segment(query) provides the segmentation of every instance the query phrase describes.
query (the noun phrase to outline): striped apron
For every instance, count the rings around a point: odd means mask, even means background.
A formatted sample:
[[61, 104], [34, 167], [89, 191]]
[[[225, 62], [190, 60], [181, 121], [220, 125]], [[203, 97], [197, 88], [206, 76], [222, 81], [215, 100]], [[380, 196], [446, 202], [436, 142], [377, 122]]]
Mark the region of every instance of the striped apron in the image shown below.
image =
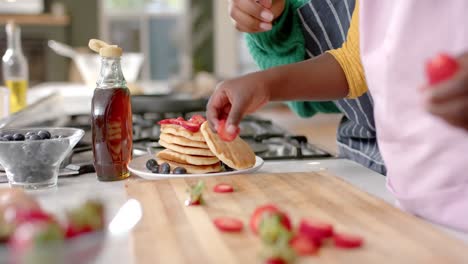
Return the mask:
[[[373, 170], [385, 175], [386, 169], [380, 154], [376, 138], [376, 132], [373, 113], [373, 103], [371, 94], [367, 93], [356, 99], [344, 99], [335, 101], [336, 104], [344, 114], [344, 116], [340, 123], [337, 134], [337, 139], [340, 155], [341, 157], [353, 160]], [[354, 0], [313, 0], [305, 4], [298, 9], [299, 17], [301, 22], [305, 40], [307, 59], [321, 54], [328, 50], [341, 47], [346, 38], [355, 2]]]

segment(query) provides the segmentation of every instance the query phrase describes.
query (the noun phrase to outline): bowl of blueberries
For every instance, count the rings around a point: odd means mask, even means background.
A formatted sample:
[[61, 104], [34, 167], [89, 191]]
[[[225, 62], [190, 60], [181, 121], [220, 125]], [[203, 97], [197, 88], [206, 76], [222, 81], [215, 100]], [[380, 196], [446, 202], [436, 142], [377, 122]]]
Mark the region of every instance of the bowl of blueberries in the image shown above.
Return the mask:
[[0, 165], [2, 165], [7, 175], [10, 186], [15, 187], [21, 187], [27, 189], [38, 189], [56, 186], [57, 182], [60, 164], [84, 135], [83, 129], [69, 128], [23, 128], [21, 129], [4, 129], [0, 130]]

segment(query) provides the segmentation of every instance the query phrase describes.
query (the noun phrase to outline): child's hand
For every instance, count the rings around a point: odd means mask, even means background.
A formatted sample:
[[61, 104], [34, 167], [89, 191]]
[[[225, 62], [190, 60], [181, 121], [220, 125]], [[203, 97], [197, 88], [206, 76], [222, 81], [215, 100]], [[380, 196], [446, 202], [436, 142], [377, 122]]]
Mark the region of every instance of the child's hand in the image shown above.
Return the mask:
[[270, 93], [266, 86], [262, 80], [261, 73], [253, 73], [248, 75], [241, 77], [225, 81], [219, 84], [216, 90], [211, 97], [208, 103], [206, 116], [211, 128], [215, 131], [218, 131], [218, 124], [220, 120], [227, 120], [226, 125], [226, 132], [229, 134], [235, 134], [238, 130], [238, 126], [242, 118], [247, 114], [254, 112], [268, 102], [270, 98]]
[[445, 81], [438, 82], [438, 83], [424, 89], [426, 107], [430, 113], [431, 113], [442, 118], [453, 125], [468, 130], [468, 52], [457, 58], [459, 67], [455, 74], [450, 78]]
[[254, 33], [272, 30], [272, 22], [283, 13], [285, 5], [285, 0], [229, 0], [229, 13], [236, 28], [241, 32]]

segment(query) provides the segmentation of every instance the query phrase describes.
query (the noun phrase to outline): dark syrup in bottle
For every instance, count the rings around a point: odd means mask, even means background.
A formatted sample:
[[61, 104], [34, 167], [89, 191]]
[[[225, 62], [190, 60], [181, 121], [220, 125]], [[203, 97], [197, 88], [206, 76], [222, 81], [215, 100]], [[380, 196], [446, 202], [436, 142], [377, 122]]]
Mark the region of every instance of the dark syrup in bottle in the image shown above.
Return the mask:
[[121, 69], [121, 61], [122, 49], [117, 46], [108, 44], [98, 40], [90, 40], [90, 48], [100, 53], [102, 58], [100, 74], [97, 81], [97, 87], [94, 91], [91, 113], [92, 121], [92, 136], [94, 160], [94, 165], [98, 179], [102, 181], [112, 181], [125, 179], [130, 176], [127, 166], [132, 158], [132, 116], [130, 92], [126, 86], [126, 82]]
[[98, 178], [100, 181], [109, 181], [125, 179], [130, 176], [127, 166], [132, 157], [132, 115], [129, 89], [125, 87], [117, 88], [95, 88], [92, 104], [92, 120], [94, 164]]

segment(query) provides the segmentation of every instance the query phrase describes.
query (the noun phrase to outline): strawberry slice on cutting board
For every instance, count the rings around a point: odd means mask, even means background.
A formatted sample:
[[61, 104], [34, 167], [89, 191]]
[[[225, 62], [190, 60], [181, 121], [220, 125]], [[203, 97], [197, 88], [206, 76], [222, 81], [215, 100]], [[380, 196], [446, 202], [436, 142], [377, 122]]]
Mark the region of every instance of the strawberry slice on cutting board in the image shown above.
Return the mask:
[[223, 183], [221, 183], [214, 186], [213, 191], [219, 193], [229, 193], [234, 192], [234, 188], [229, 184]]
[[355, 235], [348, 234], [342, 233], [337, 233], [333, 235], [333, 240], [336, 247], [346, 249], [351, 249], [358, 248], [362, 247], [364, 241], [362, 237]]
[[268, 205], [261, 206], [256, 208], [250, 219], [250, 228], [254, 234], [258, 234], [259, 228], [260, 225], [264, 218], [270, 217], [276, 215], [280, 218], [281, 223], [287, 230], [291, 230], [292, 226], [291, 227], [291, 222], [288, 216], [283, 212], [279, 210], [276, 206], [271, 204], [266, 204]]
[[213, 220], [214, 225], [220, 230], [224, 232], [241, 232], [243, 229], [244, 223], [240, 220], [235, 218], [225, 217], [221, 217]]

